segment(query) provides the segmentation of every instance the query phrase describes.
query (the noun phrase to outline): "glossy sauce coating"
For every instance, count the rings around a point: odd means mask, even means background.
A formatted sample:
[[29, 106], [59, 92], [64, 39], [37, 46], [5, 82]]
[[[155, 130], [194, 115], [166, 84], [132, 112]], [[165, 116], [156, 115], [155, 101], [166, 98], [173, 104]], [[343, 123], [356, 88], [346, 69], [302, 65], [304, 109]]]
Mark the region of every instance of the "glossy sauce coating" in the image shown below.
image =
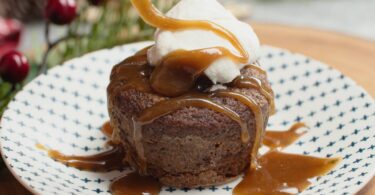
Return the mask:
[[50, 149], [40, 144], [37, 144], [36, 147], [47, 152], [50, 157], [55, 160], [68, 166], [83, 170], [102, 172], [105, 172], [113, 170], [120, 170], [127, 165], [123, 163], [123, 159], [125, 155], [124, 148], [120, 145], [110, 145], [113, 147], [109, 150], [98, 154], [86, 156], [68, 155], [62, 153], [56, 150]]
[[[256, 105], [255, 101], [237, 92], [222, 91], [209, 93], [198, 91], [193, 91], [198, 79], [212, 62], [223, 57], [229, 57], [238, 62], [244, 64], [248, 62], [249, 58], [248, 54], [241, 44], [233, 34], [224, 28], [214, 23], [207, 21], [197, 21], [173, 19], [166, 16], [154, 7], [151, 0], [132, 0], [131, 2], [145, 22], [160, 29], [174, 31], [190, 29], [199, 29], [208, 30], [229, 41], [237, 50], [242, 55], [239, 56], [222, 47], [205, 48], [191, 51], [179, 50], [168, 54], [156, 68], [148, 68], [147, 57], [147, 48], [142, 50], [122, 63], [124, 65], [117, 65], [112, 72], [111, 78], [111, 82], [108, 88], [108, 94], [115, 95], [114, 92], [120, 92], [129, 88], [133, 88], [145, 92], [150, 92], [150, 89], [158, 94], [169, 97], [174, 97], [158, 103], [145, 110], [137, 117], [128, 122], [132, 123], [132, 128], [134, 144], [140, 160], [140, 165], [141, 172], [146, 172], [146, 166], [143, 146], [142, 141], [142, 126], [148, 124], [161, 117], [183, 108], [191, 106], [207, 108], [227, 116], [238, 123], [241, 128], [241, 139], [246, 144], [250, 139], [247, 124], [238, 114], [222, 105], [214, 102], [210, 99], [218, 95], [234, 98], [247, 106], [252, 112], [256, 119], [255, 130], [255, 142], [251, 156], [252, 160], [255, 160], [257, 151], [261, 143], [261, 136], [264, 130], [263, 126], [266, 115], [262, 113], [259, 105]], [[238, 83], [233, 83], [234, 87], [243, 88], [254, 88], [259, 90], [265, 97], [273, 107], [273, 96], [269, 92], [269, 88], [265, 88], [260, 81], [250, 86], [241, 79], [237, 79]], [[263, 70], [262, 74], [266, 74]], [[258, 71], [262, 69], [257, 68]]]
[[[275, 105], [274, 100], [273, 93], [272, 89], [268, 88], [265, 84], [264, 85], [260, 79], [254, 77], [250, 78], [244, 78], [243, 76], [239, 76], [230, 84], [232, 87], [243, 88], [254, 88], [258, 90], [267, 100], [269, 104], [270, 115], [272, 115], [276, 112], [275, 109]], [[257, 66], [252, 64], [253, 65], [247, 65], [243, 68], [248, 69], [254, 69], [258, 70], [261, 68]], [[264, 72], [259, 72], [262, 74], [267, 74]]]
[[[136, 150], [141, 161], [140, 168], [142, 172], [146, 171], [146, 160], [144, 154], [142, 140], [142, 127], [153, 122], [159, 118], [183, 108], [191, 106], [194, 107], [207, 108], [226, 116], [238, 123], [241, 128], [241, 138], [243, 143], [247, 143], [250, 139], [246, 119], [242, 119], [236, 112], [212, 100], [213, 97], [228, 97], [236, 100], [248, 107], [255, 117], [255, 142], [251, 154], [251, 158], [254, 162], [264, 130], [263, 124], [266, 117], [259, 105], [255, 104], [257, 102], [241, 93], [228, 90], [221, 90], [210, 92], [196, 90], [195, 87], [184, 95], [173, 98], [169, 98], [154, 105], [142, 111], [138, 117], [134, 118], [129, 122], [132, 129], [134, 142]], [[150, 74], [153, 70], [147, 63], [147, 56], [142, 54], [136, 54], [118, 65], [112, 70], [111, 81], [108, 90], [108, 94], [113, 96], [125, 90], [134, 89], [147, 93], [152, 93], [149, 80]], [[269, 102], [269, 104], [273, 104], [273, 92], [269, 93], [265, 85], [259, 80], [255, 78], [244, 78], [240, 77], [229, 85], [234, 88], [252, 88], [258, 90]], [[244, 67], [247, 68], [260, 70], [260, 68], [253, 65]], [[251, 81], [256, 81], [254, 85]], [[198, 85], [201, 83], [196, 83], [193, 85]]]
[[109, 121], [105, 123], [104, 123], [101, 128], [101, 132], [108, 138], [111, 138], [113, 133], [113, 130], [111, 126]]
[[[235, 92], [231, 91], [219, 91], [214, 93], [214, 96], [229, 97], [235, 99], [239, 101], [245, 105], [253, 112], [255, 119], [255, 137], [253, 145], [252, 150], [250, 153], [251, 163], [251, 167], [254, 167], [257, 159], [258, 151], [261, 145], [261, 142], [264, 129], [263, 125], [264, 123], [264, 116], [260, 107], [255, 101], [248, 97], [240, 93]], [[241, 133], [242, 141], [243, 143], [247, 143], [250, 139], [247, 128], [246, 129], [242, 129], [242, 135]]]
[[263, 140], [263, 144], [272, 149], [280, 148], [281, 149], [286, 147], [290, 145], [294, 142], [300, 137], [306, 133], [306, 131], [297, 131], [304, 127], [308, 127], [303, 123], [295, 123], [289, 130], [285, 131], [267, 131]]
[[319, 158], [315, 157], [284, 153], [277, 151], [270, 151], [258, 159], [258, 167], [255, 169], [249, 169], [244, 178], [235, 188], [233, 191], [233, 195], [261, 195], [276, 194], [274, 195], [283, 194], [297, 194], [307, 188], [311, 183], [309, 180], [326, 174], [336, 166], [341, 160], [340, 158]]
[[[229, 41], [241, 54], [241, 56], [237, 56], [236, 54], [228, 53], [224, 53], [229, 55], [238, 61], [243, 63], [247, 63], [249, 58], [248, 54], [236, 37], [232, 33], [226, 29], [219, 25], [209, 21], [195, 20], [183, 20], [171, 18], [166, 16], [162, 13], [152, 4], [151, 0], [131, 0], [132, 4], [136, 9], [143, 20], [150, 25], [156, 28], [173, 31], [198, 29], [211, 31], [217, 35]], [[220, 48], [221, 51], [227, 50], [224, 48]]]
[[239, 41], [231, 32], [219, 25], [209, 21], [195, 20], [183, 20], [171, 18], [166, 16], [154, 7], [151, 0], [131, 0], [132, 4], [137, 10], [139, 14], [145, 22], [154, 27], [164, 30], [177, 31], [181, 30], [198, 29], [210, 31], [228, 41], [241, 55], [229, 51], [227, 48], [221, 47], [216, 47], [206, 48], [188, 51], [186, 50], [181, 50], [175, 51], [169, 54], [162, 59], [161, 63], [157, 65], [151, 76], [151, 87], [160, 94], [171, 97], [175, 97], [183, 94], [189, 91], [193, 87], [196, 80], [208, 67], [212, 63], [220, 58], [227, 57], [240, 64], [245, 64], [249, 62], [249, 56], [247, 52]]
[[[120, 170], [128, 164], [122, 160], [124, 159], [125, 153], [123, 146], [119, 144], [114, 144], [111, 140], [106, 144], [112, 147], [107, 151], [93, 155], [83, 156], [71, 155], [67, 155], [55, 150], [48, 148], [41, 144], [36, 144], [36, 147], [41, 150], [46, 151], [51, 158], [68, 166], [77, 168], [77, 169], [93, 171], [104, 172], [114, 170]], [[110, 122], [106, 122], [101, 126], [101, 131], [107, 138], [111, 139], [113, 133], [113, 129], [110, 125]]]
[[141, 176], [137, 173], [136, 172], [132, 172], [113, 181], [110, 186], [110, 190], [113, 195], [143, 195], [147, 194], [152, 195], [157, 195], [161, 191], [162, 185], [157, 181], [159, 180], [149, 177], [145, 176]]
[[[238, 195], [259, 194], [263, 195], [270, 194], [295, 194], [302, 191], [310, 185], [309, 179], [324, 175], [336, 166], [340, 162], [340, 158], [321, 158], [292, 154], [283, 153], [275, 150], [270, 151], [258, 159], [257, 166], [248, 170], [244, 178], [234, 189], [233, 194]], [[54, 150], [49, 149], [38, 143], [36, 147], [42, 150], [47, 151], [49, 156], [54, 159], [69, 166], [85, 170], [105, 171], [112, 170], [120, 170], [126, 166], [122, 160], [125, 154], [122, 150], [113, 150], [112, 155], [106, 155], [107, 152], [89, 156], [69, 156]], [[159, 194], [162, 186], [156, 179], [145, 176], [140, 176], [137, 172], [132, 172], [113, 181], [110, 186], [111, 194], [118, 195], [126, 194], [143, 195], [144, 193]], [[280, 145], [277, 148], [281, 149], [293, 143], [297, 138], [304, 134], [299, 134], [290, 139], [289, 135], [298, 129], [304, 127], [304, 123], [295, 123], [288, 131], [274, 132], [270, 131], [266, 133], [263, 142], [265, 143], [270, 142], [264, 140], [272, 140], [271, 144], [266, 144], [276, 148], [275, 145]], [[113, 131], [108, 122], [103, 125], [102, 129], [102, 133], [110, 137]], [[97, 163], [100, 162], [115, 162], [113, 156], [117, 157], [117, 163]], [[74, 163], [68, 163], [66, 162], [74, 160]]]
[[175, 51], [167, 55], [162, 61], [163, 62], [156, 67], [151, 76], [150, 82], [153, 89], [157, 92], [163, 95], [170, 97], [174, 97], [182, 95], [188, 92], [192, 89], [195, 84], [197, 80], [212, 63], [217, 60], [225, 56], [230, 55], [230, 52], [224, 48], [218, 47], [214, 48], [211, 48], [195, 50], [190, 51], [182, 50]]

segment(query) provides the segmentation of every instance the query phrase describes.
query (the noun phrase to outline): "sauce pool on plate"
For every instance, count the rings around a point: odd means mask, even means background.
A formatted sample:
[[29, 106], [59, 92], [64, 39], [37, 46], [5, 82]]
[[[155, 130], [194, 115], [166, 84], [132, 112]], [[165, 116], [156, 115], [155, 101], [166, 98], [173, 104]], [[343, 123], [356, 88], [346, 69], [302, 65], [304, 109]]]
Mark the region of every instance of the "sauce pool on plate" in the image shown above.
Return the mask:
[[[276, 148], [281, 149], [291, 144], [305, 133], [296, 133], [297, 130], [306, 126], [302, 123], [297, 123], [286, 131], [267, 131], [264, 138], [264, 146], [267, 141], [270, 146], [271, 150], [258, 158], [255, 168], [249, 168], [245, 174], [244, 178], [233, 190], [233, 195], [262, 194], [295, 194], [302, 191], [311, 184], [309, 180], [323, 175], [327, 173], [331, 170], [340, 162], [341, 158], [320, 158], [302, 155], [284, 153], [271, 148]], [[112, 144], [112, 149], [105, 152], [89, 156], [84, 156], [66, 155], [54, 150], [48, 148], [40, 144], [36, 144], [37, 148], [47, 152], [51, 158], [66, 165], [83, 170], [105, 172], [109, 170], [120, 170], [127, 166], [123, 161], [125, 152], [120, 145]], [[112, 182], [109, 188], [114, 195], [128, 194], [141, 195], [148, 193], [153, 195], [159, 193], [162, 186], [156, 179], [149, 177], [140, 175], [136, 172], [132, 172], [116, 179]], [[108, 121], [102, 128], [102, 132], [110, 137], [112, 130]], [[271, 142], [265, 140], [273, 140]], [[294, 134], [294, 136], [289, 135]]]
[[341, 158], [320, 158], [309, 156], [300, 155], [283, 153], [278, 151], [271, 151], [258, 158], [258, 167], [254, 169], [249, 169], [246, 173], [243, 179], [234, 189], [233, 194], [236, 195], [258, 195], [273, 194], [296, 194], [301, 192], [308, 187], [311, 183], [309, 180], [326, 174], [340, 162]]

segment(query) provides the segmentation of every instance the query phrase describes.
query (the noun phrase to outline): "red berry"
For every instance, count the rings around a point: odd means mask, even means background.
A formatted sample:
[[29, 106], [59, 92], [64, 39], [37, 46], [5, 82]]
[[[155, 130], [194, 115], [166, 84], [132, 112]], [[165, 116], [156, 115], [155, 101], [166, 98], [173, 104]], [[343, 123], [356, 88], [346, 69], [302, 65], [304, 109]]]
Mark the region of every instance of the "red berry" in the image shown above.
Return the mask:
[[17, 51], [10, 51], [4, 55], [0, 61], [0, 74], [3, 79], [4, 80], [13, 83], [18, 83], [24, 80], [27, 76], [29, 72], [30, 67], [26, 57], [24, 55]]
[[77, 10], [76, 1], [74, 0], [47, 0], [47, 3], [45, 9], [45, 16], [47, 20], [55, 24], [59, 25], [63, 25], [71, 23], [75, 18], [77, 14]]

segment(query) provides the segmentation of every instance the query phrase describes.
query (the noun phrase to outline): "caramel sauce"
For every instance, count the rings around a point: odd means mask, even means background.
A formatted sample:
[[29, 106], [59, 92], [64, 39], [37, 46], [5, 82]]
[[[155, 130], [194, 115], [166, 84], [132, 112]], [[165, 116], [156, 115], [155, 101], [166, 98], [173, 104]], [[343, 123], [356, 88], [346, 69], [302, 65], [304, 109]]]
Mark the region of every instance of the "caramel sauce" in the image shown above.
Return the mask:
[[[183, 108], [191, 106], [203, 108], [207, 108], [227, 116], [238, 123], [242, 130], [242, 141], [246, 143], [250, 138], [246, 122], [242, 120], [240, 116], [235, 112], [221, 105], [214, 102], [211, 98], [220, 94], [213, 94], [193, 93], [178, 98], [174, 98], [166, 101], [162, 101], [156, 104], [151, 107], [144, 110], [137, 119], [133, 119], [133, 133], [135, 143], [135, 147], [140, 158], [143, 162], [146, 159], [144, 155], [143, 145], [141, 141], [142, 137], [142, 126], [149, 124], [161, 117]], [[142, 172], [145, 171], [145, 166], [141, 167]], [[236, 95], [240, 97], [240, 94]]]
[[163, 95], [171, 97], [175, 97], [186, 93], [190, 91], [193, 87], [198, 79], [208, 67], [211, 64], [218, 59], [224, 56], [230, 55], [229, 51], [220, 47], [215, 48], [211, 48], [195, 50], [191, 51], [181, 50], [175, 51], [169, 54], [163, 59], [161, 64], [156, 67], [152, 74], [150, 79], [152, 88], [157, 92]]
[[[258, 61], [256, 61], [252, 64], [248, 64], [243, 68], [255, 70], [259, 72], [259, 74], [261, 74], [267, 76], [267, 72], [263, 69], [261, 67]], [[271, 87], [266, 85], [261, 82], [262, 84], [262, 88], [266, 91], [273, 96], [274, 94], [273, 89], [272, 91]], [[274, 106], [274, 103], [273, 104]]]
[[[251, 166], [255, 166], [255, 160], [257, 159], [258, 151], [259, 147], [260, 149], [261, 141], [264, 129], [263, 125], [264, 123], [264, 117], [260, 108], [255, 101], [240, 93], [233, 92], [229, 91], [218, 91], [213, 94], [214, 96], [229, 97], [230, 97], [239, 101], [245, 105], [253, 112], [255, 119], [255, 137], [252, 149], [251, 156]], [[247, 128], [242, 128], [242, 135], [241, 133], [242, 141], [243, 143], [247, 143], [250, 139], [249, 134]]]
[[[144, 21], [152, 26], [165, 30], [177, 31], [187, 29], [199, 29], [208, 30], [229, 41], [237, 50], [241, 55], [231, 53], [227, 48], [219, 47], [207, 48], [189, 51], [183, 50], [178, 50], [167, 55], [155, 69], [147, 74], [139, 72], [142, 70], [146, 72], [145, 65], [147, 68], [147, 48], [142, 50], [135, 55], [124, 62], [128, 66], [120, 65], [116, 66], [111, 76], [111, 83], [108, 89], [109, 93], [113, 95], [113, 91], [122, 91], [130, 87], [147, 92], [151, 89], [159, 94], [170, 97], [177, 97], [160, 102], [143, 111], [138, 118], [132, 118], [132, 128], [134, 142], [137, 153], [141, 161], [145, 161], [144, 151], [142, 141], [142, 126], [146, 125], [163, 116], [171, 113], [179, 109], [191, 106], [207, 108], [227, 116], [238, 123], [241, 128], [241, 139], [245, 143], [250, 140], [247, 124], [238, 114], [222, 105], [213, 102], [211, 98], [219, 95], [233, 98], [248, 106], [253, 113], [256, 119], [255, 126], [256, 131], [255, 136], [255, 141], [251, 155], [252, 160], [256, 158], [257, 151], [260, 146], [262, 136], [264, 129], [263, 125], [266, 117], [261, 111], [260, 106], [256, 102], [240, 93], [227, 91], [223, 91], [210, 93], [192, 92], [197, 80], [212, 62], [223, 57], [229, 57], [233, 60], [243, 64], [247, 63], [249, 59], [248, 54], [236, 37], [228, 30], [214, 23], [207, 21], [200, 21], [173, 19], [166, 16], [154, 7], [151, 0], [131, 0], [132, 4], [137, 10]], [[273, 110], [273, 94], [269, 93], [270, 88], [265, 88], [259, 80], [251, 79], [247, 80], [237, 79], [238, 83], [234, 83], [235, 87], [248, 88], [256, 88], [270, 103]], [[146, 170], [145, 163], [141, 163], [141, 170]], [[121, 86], [121, 89], [116, 89], [110, 86]], [[257, 70], [264, 74], [266, 73], [259, 68]], [[118, 85], [118, 82], [126, 83], [122, 85]], [[141, 65], [137, 67], [133, 67], [134, 64]], [[148, 79], [146, 75], [151, 75]]]
[[[249, 64], [244, 68], [248, 68], [257, 70], [260, 74], [267, 75], [267, 72], [263, 69], [261, 67], [259, 63], [259, 62], [256, 61], [254, 64]], [[270, 89], [269, 87], [268, 90], [272, 91], [271, 87]]]
[[[140, 117], [133, 119], [133, 137], [138, 155], [141, 159], [145, 159], [142, 142], [142, 126], [151, 123], [156, 119], [182, 108], [191, 106], [208, 108], [217, 112], [222, 113], [238, 123], [242, 129], [241, 134], [241, 138], [244, 143], [248, 142], [250, 138], [247, 125], [238, 115], [229, 109], [210, 100], [211, 96], [224, 95], [236, 99], [247, 106], [253, 112], [256, 119], [255, 126], [256, 130], [254, 147], [251, 155], [252, 159], [255, 159], [259, 146], [260, 147], [265, 116], [261, 112], [260, 106], [256, 104], [253, 100], [239, 93], [231, 92], [223, 92], [207, 94], [201, 93], [197, 94], [191, 92], [197, 80], [212, 62], [223, 57], [230, 57], [231, 59], [243, 64], [247, 63], [249, 58], [248, 54], [236, 37], [228, 30], [216, 24], [209, 21], [191, 20], [183, 20], [171, 18], [166, 16], [154, 7], [151, 0], [131, 0], [132, 4], [137, 10], [144, 21], [150, 25], [161, 29], [174, 31], [190, 29], [201, 29], [211, 31], [217, 35], [229, 41], [237, 50], [242, 55], [239, 56], [222, 47], [207, 48], [189, 51], [183, 50], [179, 50], [171, 53], [162, 59], [162, 61], [151, 73], [149, 86], [158, 93], [165, 96], [171, 97], [184, 96], [160, 102], [142, 112]], [[270, 104], [272, 114], [274, 111], [273, 94], [270, 93], [270, 89], [263, 86], [262, 82], [254, 78], [239, 78], [232, 84], [236, 87], [245, 88], [257, 88]], [[145, 49], [137, 53], [134, 58], [137, 60], [146, 53]], [[266, 73], [262, 69], [255, 66], [248, 66], [256, 69], [264, 74]], [[146, 84], [142, 82], [142, 86], [132, 86], [138, 88], [145, 88]], [[134, 75], [140, 75], [136, 73]]]
[[309, 180], [316, 177], [324, 175], [334, 168], [341, 160], [340, 158], [317, 158], [317, 157], [289, 154], [276, 151], [270, 151], [258, 159], [258, 165], [260, 166], [255, 169], [249, 169], [244, 178], [235, 188], [233, 191], [234, 195], [250, 195], [285, 194], [296, 194], [307, 188], [311, 183]]
[[[93, 155], [85, 156], [67, 155], [55, 150], [50, 149], [41, 144], [36, 144], [36, 148], [47, 152], [49, 157], [59, 162], [68, 166], [76, 168], [82, 170], [104, 172], [114, 170], [120, 170], [127, 166], [128, 166], [123, 160], [125, 153], [123, 146], [119, 144], [114, 144], [110, 141], [107, 143], [112, 146], [112, 149], [108, 151]], [[141, 195], [148, 194], [153, 195], [157, 195], [161, 191], [162, 185], [158, 181], [158, 180], [148, 176], [141, 176], [136, 172], [132, 172], [115, 180], [110, 184], [109, 188], [113, 195], [124, 195], [122, 194]], [[113, 131], [110, 125], [110, 122], [107, 122], [102, 125], [101, 132], [108, 137], [112, 137]]]
[[271, 149], [282, 148], [284, 148], [290, 145], [294, 142], [300, 137], [306, 133], [306, 131], [302, 131], [298, 132], [298, 130], [307, 126], [303, 123], [295, 123], [289, 130], [285, 131], [267, 131], [263, 140], [263, 144], [267, 146]]
[[[112, 79], [108, 87], [108, 94], [114, 94], [114, 92], [120, 92], [126, 90], [130, 88], [136, 89], [140, 91], [147, 92], [152, 92], [149, 82], [149, 76], [152, 70], [150, 66], [147, 66], [147, 55], [136, 55], [128, 58], [118, 65], [113, 68], [110, 79]], [[118, 83], [124, 83], [124, 85], [118, 85]], [[122, 88], [119, 90], [115, 90], [119, 88], [118, 87]]]
[[216, 47], [200, 49], [190, 51], [184, 50], [175, 51], [165, 56], [152, 74], [151, 79], [151, 87], [160, 94], [171, 97], [175, 97], [183, 94], [189, 91], [194, 85], [197, 79], [208, 67], [213, 62], [224, 57], [228, 57], [237, 62], [245, 65], [249, 60], [249, 55], [240, 42], [231, 32], [219, 25], [209, 21], [195, 20], [183, 20], [171, 18], [166, 16], [154, 7], [151, 0], [131, 0], [132, 4], [136, 8], [143, 20], [151, 26], [165, 30], [176, 31], [180, 30], [197, 29], [208, 30], [225, 39], [230, 42], [233, 46], [240, 54], [240, 56], [223, 47]]
[[[196, 107], [207, 108], [227, 116], [234, 121], [238, 123], [241, 128], [241, 140], [246, 144], [250, 138], [246, 120], [241, 118], [238, 114], [225, 106], [212, 101], [213, 97], [223, 96], [232, 98], [247, 106], [254, 115], [255, 119], [255, 142], [251, 155], [252, 161], [254, 161], [261, 143], [261, 140], [264, 130], [263, 124], [266, 117], [258, 104], [252, 99], [238, 92], [223, 90], [211, 92], [200, 91], [198, 86], [181, 96], [173, 98], [168, 98], [142, 111], [138, 116], [127, 122], [131, 123], [130, 128], [132, 128], [134, 144], [140, 161], [139, 168], [143, 174], [146, 170], [146, 166], [142, 140], [142, 127], [152, 122], [161, 117], [186, 107]], [[127, 59], [115, 67], [111, 75], [111, 82], [108, 88], [108, 94], [113, 95], [117, 93], [131, 89], [136, 89], [148, 93], [152, 93], [153, 89], [151, 87], [150, 76], [152, 80], [151, 71], [155, 72], [158, 68], [153, 70], [148, 64], [145, 49], [143, 51]], [[231, 85], [236, 88], [252, 88], [257, 89], [273, 106], [273, 93], [269, 93], [261, 81], [255, 78], [238, 78]], [[257, 69], [263, 74], [264, 72], [253, 65], [245, 68], [250, 68]], [[201, 83], [194, 83], [195, 87]], [[165, 72], [167, 75], [173, 72]], [[160, 77], [155, 80], [163, 80]], [[173, 74], [169, 76], [173, 78]]]
[[98, 154], [86, 156], [67, 155], [60, 152], [56, 150], [50, 149], [40, 144], [35, 145], [39, 149], [47, 152], [49, 157], [55, 160], [68, 166], [83, 170], [102, 172], [110, 171], [115, 170], [120, 170], [127, 165], [123, 163], [123, 159], [125, 155], [124, 148], [120, 145], [108, 143], [113, 147], [109, 150]]
[[178, 110], [189, 106], [196, 107], [207, 108], [227, 116], [238, 123], [243, 130], [242, 135], [243, 142], [248, 142], [249, 138], [246, 122], [241, 119], [239, 115], [235, 112], [223, 106], [212, 101], [211, 98], [214, 96], [220, 96], [218, 95], [223, 94], [222, 96], [230, 96], [223, 93], [201, 94], [191, 94], [187, 95], [177, 98], [171, 99], [167, 101], [162, 101], [147, 109], [145, 109], [135, 122], [137, 127], [139, 128], [144, 125], [152, 123], [155, 120], [161, 117]]
[[111, 126], [109, 121], [105, 123], [102, 125], [101, 131], [106, 137], [111, 138], [113, 133], [113, 130]]
[[157, 195], [161, 190], [162, 186], [158, 181], [158, 180], [151, 177], [144, 176], [140, 176], [137, 172], [133, 172], [117, 179], [111, 183], [110, 187], [110, 191], [111, 191], [113, 195], [127, 195], [125, 194], [134, 195], [146, 195], [144, 194]]
[[[335, 167], [340, 162], [341, 158], [321, 158], [292, 154], [283, 153], [275, 150], [272, 150], [259, 158], [255, 167], [250, 168], [246, 173], [244, 179], [234, 188], [233, 195], [239, 195], [258, 194], [262, 195], [273, 194], [295, 194], [304, 190], [311, 184], [309, 180], [325, 174]], [[94, 155], [88, 156], [69, 156], [45, 147], [37, 143], [36, 147], [42, 150], [47, 151], [49, 156], [53, 159], [69, 166], [84, 170], [97, 171], [119, 170], [126, 166], [122, 160], [125, 154], [120, 145], [114, 145], [112, 150]], [[136, 172], [132, 172], [113, 181], [110, 185], [110, 189], [113, 195], [132, 194], [136, 195], [151, 194], [159, 194], [162, 187], [158, 180], [148, 176], [141, 176]], [[265, 135], [263, 142], [272, 148], [277, 148], [281, 149], [293, 143], [297, 138], [304, 134], [295, 132], [299, 129], [306, 126], [302, 123], [297, 123], [288, 130], [280, 132], [268, 131]], [[113, 131], [108, 121], [102, 126], [102, 132], [110, 138]], [[230, 96], [227, 94], [218, 94], [218, 96]], [[237, 98], [237, 95], [230, 94], [232, 96]]]
[[251, 78], [245, 78], [241, 76], [237, 78], [232, 82], [232, 86], [239, 88], [254, 88], [258, 90], [267, 100], [269, 104], [270, 114], [271, 115], [275, 113], [275, 106], [273, 94], [272, 89], [270, 92], [268, 88], [258, 79], [253, 77]]
[[[68, 155], [62, 153], [56, 150], [48, 148], [41, 144], [36, 144], [36, 148], [47, 152], [48, 156], [53, 159], [68, 166], [76, 168], [82, 170], [94, 171], [103, 172], [115, 170], [120, 170], [128, 164], [123, 161], [125, 154], [125, 150], [121, 144], [116, 144], [110, 140], [107, 143], [107, 145], [111, 146], [111, 149], [107, 151], [93, 155], [84, 156]], [[111, 139], [113, 132], [112, 128], [109, 121], [103, 124], [101, 128], [101, 132], [107, 137]]]
[[195, 20], [183, 20], [171, 18], [166, 16], [162, 13], [152, 4], [151, 0], [131, 0], [132, 4], [139, 13], [140, 17], [147, 23], [152, 26], [160, 29], [173, 31], [194, 29], [198, 29], [211, 31], [217, 35], [227, 40], [240, 52], [242, 56], [238, 56], [226, 51], [224, 53], [225, 48], [217, 48], [228, 56], [242, 63], [247, 63], [249, 58], [248, 54], [239, 41], [231, 32], [219, 25], [209, 21]]

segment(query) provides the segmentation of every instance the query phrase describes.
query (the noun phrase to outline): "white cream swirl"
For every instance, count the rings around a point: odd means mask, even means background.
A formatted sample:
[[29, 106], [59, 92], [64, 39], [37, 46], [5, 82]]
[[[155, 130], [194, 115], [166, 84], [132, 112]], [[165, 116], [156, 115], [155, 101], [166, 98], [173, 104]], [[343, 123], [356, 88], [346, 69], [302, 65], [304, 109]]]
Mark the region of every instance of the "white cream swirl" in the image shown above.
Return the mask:
[[[249, 63], [253, 62], [258, 59], [259, 43], [258, 38], [249, 24], [242, 22], [237, 19], [216, 0], [182, 0], [165, 15], [172, 18], [190, 20], [204, 20], [213, 22], [225, 28], [233, 34], [239, 41], [250, 56]], [[148, 52], [148, 59], [151, 65], [157, 65], [165, 56], [174, 51], [179, 50], [193, 50], [214, 47], [224, 47], [237, 54], [240, 54], [229, 41], [221, 37], [210, 31], [202, 30], [191, 30], [171, 31], [158, 29], [155, 35], [155, 45]], [[240, 75], [240, 70], [246, 64], [239, 64], [227, 57], [216, 60], [206, 69], [205, 73], [210, 80], [214, 83], [229, 83], [235, 78]]]

